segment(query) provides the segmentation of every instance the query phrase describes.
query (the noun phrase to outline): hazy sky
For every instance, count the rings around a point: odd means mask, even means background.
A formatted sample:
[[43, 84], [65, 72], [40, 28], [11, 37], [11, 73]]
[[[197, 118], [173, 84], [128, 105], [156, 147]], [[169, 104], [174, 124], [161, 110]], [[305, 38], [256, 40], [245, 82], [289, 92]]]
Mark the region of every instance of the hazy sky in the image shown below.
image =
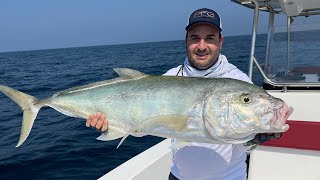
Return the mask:
[[184, 29], [187, 23], [187, 18], [193, 10], [204, 7], [213, 9], [220, 13], [223, 23], [223, 32], [224, 36], [250, 34], [251, 32], [253, 11], [227, 0], [121, 0], [48, 0], [11, 0], [9, 1], [2, 1], [0, 7], [0, 20], [1, 24], [0, 33], [0, 52], [41, 49], [102, 45], [134, 43], [141, 42], [148, 42], [174, 40], [180, 40], [184, 39], [185, 33]]

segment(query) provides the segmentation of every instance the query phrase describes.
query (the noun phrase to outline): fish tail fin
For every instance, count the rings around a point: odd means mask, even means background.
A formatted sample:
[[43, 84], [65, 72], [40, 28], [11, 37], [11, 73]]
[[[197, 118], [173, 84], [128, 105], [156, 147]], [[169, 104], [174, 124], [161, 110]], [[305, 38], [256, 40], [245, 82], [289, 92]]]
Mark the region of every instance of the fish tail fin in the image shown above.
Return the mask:
[[4, 93], [6, 95], [20, 106], [23, 111], [23, 118], [21, 132], [19, 140], [16, 146], [17, 147], [19, 147], [27, 138], [30, 133], [32, 127], [35, 119], [42, 105], [36, 104], [39, 101], [34, 97], [29, 95], [9, 87], [0, 85], [0, 92]]

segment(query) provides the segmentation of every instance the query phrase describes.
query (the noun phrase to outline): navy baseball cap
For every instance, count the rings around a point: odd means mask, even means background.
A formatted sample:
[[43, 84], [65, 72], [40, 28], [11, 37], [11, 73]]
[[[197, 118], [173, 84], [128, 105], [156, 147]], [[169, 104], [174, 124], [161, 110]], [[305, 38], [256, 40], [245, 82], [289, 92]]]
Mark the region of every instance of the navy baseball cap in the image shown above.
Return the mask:
[[189, 23], [186, 27], [185, 30], [187, 31], [194, 25], [198, 23], [207, 23], [216, 26], [220, 31], [221, 33], [222, 29], [222, 26], [220, 17], [218, 13], [210, 9], [206, 8], [202, 8], [195, 11], [190, 15], [189, 19]]

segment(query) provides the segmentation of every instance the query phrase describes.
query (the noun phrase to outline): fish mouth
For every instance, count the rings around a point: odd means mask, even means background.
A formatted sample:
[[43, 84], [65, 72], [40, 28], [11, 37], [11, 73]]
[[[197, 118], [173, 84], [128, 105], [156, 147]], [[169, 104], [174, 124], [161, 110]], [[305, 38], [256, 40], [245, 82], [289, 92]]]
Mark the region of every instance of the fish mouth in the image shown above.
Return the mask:
[[289, 117], [292, 113], [294, 109], [291, 107], [285, 104], [282, 104], [275, 112], [271, 120], [270, 124], [272, 129], [280, 130], [280, 132], [284, 132], [288, 130], [290, 125], [286, 124], [286, 120], [287, 121]]

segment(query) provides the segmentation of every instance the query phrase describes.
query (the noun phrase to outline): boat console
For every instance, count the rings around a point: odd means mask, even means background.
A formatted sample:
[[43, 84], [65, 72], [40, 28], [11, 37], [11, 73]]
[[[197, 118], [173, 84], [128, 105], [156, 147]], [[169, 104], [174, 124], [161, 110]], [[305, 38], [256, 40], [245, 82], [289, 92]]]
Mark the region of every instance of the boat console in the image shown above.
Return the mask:
[[[252, 73], [253, 65], [256, 65], [264, 79], [263, 88], [270, 90], [283, 90], [285, 91], [289, 89], [300, 90], [320, 90], [320, 57], [319, 53], [320, 47], [320, 20], [313, 17], [319, 15], [320, 15], [320, 0], [292, 0], [288, 1], [280, 0], [231, 0], [234, 2], [249, 8], [254, 9], [254, 18], [252, 38], [252, 45], [249, 72], [249, 76], [252, 77]], [[259, 18], [259, 11], [269, 12], [269, 24], [267, 32], [267, 44], [265, 60], [257, 59], [255, 56], [255, 49], [257, 29]], [[285, 21], [286, 26], [278, 26], [274, 23]]]
[[[284, 179], [297, 180], [303, 179], [316, 180], [320, 179], [320, 139], [320, 113], [319, 109], [320, 97], [320, 0], [233, 0], [231, 1], [254, 10], [251, 51], [248, 75], [252, 79], [254, 73], [253, 69], [257, 68], [263, 78], [263, 87], [272, 95], [280, 98], [294, 108], [294, 111], [287, 122], [290, 126], [289, 130], [283, 134], [282, 138], [270, 141], [259, 146], [250, 154], [250, 158], [248, 176], [248, 180], [265, 180], [269, 179], [278, 180]], [[259, 19], [259, 13], [261, 11], [269, 13], [269, 18], [267, 34], [267, 42], [265, 59], [258, 59], [255, 54], [257, 30]], [[279, 19], [285, 22], [285, 26], [277, 24]]]

